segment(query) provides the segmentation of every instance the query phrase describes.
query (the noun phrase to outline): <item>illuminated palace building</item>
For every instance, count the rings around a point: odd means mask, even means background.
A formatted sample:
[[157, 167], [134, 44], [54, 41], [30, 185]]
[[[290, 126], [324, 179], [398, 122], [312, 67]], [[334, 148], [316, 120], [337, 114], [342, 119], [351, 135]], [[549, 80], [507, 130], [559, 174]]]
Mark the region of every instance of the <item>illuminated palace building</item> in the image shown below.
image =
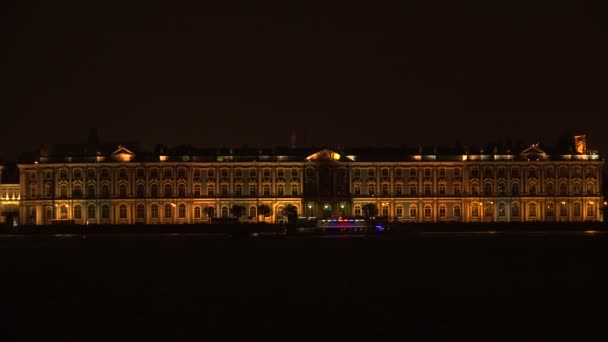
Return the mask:
[[[130, 145], [102, 145], [92, 137], [87, 145], [57, 145], [23, 157], [19, 166], [20, 220], [22, 224], [50, 224], [63, 221], [84, 224], [154, 224], [211, 222], [210, 218], [232, 217], [234, 205], [246, 208], [240, 221], [249, 222], [261, 221], [278, 222], [286, 219], [284, 207], [294, 205], [300, 217], [328, 217], [365, 216], [366, 204], [374, 204], [379, 217], [401, 222], [442, 222], [597, 221], [602, 220], [601, 180], [603, 163], [597, 152], [588, 150], [584, 136], [578, 136], [559, 151], [536, 144], [519, 148], [493, 147], [451, 149], [397, 148], [321, 149], [287, 147], [271, 149], [198, 149], [188, 146], [170, 148], [158, 147], [152, 152], [140, 152]], [[261, 205], [271, 210], [261, 216]]]

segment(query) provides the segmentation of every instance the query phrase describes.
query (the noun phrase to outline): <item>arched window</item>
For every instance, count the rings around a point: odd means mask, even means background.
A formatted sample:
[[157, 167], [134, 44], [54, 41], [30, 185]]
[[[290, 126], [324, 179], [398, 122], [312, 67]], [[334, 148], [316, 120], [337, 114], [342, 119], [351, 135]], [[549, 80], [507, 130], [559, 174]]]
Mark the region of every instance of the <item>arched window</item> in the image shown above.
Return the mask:
[[424, 216], [428, 218], [429, 217], [431, 217], [432, 213], [432, 209], [430, 205], [425, 205], [424, 208]]
[[500, 217], [504, 217], [505, 215], [505, 204], [501, 202], [501, 203], [498, 204], [498, 216]]
[[574, 186], [574, 194], [576, 195], [580, 195], [581, 193], [581, 187], [580, 183], [575, 183]]
[[588, 183], [586, 187], [586, 193], [589, 195], [593, 195], [594, 193], [593, 188], [593, 184], [589, 183]]
[[250, 206], [249, 211], [249, 217], [252, 218], [252, 219], [257, 217], [257, 208], [254, 206]]
[[67, 198], [68, 189], [67, 186], [63, 185], [61, 186], [60, 187], [60, 197], [63, 198]]
[[439, 208], [439, 217], [446, 217], [446, 215], [447, 209], [445, 205], [440, 205]]
[[453, 208], [454, 216], [456, 217], [460, 217], [461, 215], [461, 209], [460, 205], [455, 205]]
[[221, 210], [221, 217], [225, 218], [229, 217], [229, 210], [227, 206], [223, 206]]
[[144, 219], [145, 217], [145, 208], [144, 204], [138, 204], [136, 208], [136, 218], [139, 219]]
[[356, 205], [354, 208], [354, 215], [357, 216], [361, 216], [362, 214], [362, 209], [360, 205]]
[[581, 203], [579, 202], [575, 202], [573, 205], [573, 215], [577, 217], [580, 217], [581, 215]]
[[586, 216], [591, 218], [592, 217], [593, 217], [595, 212], [594, 205], [592, 202], [588, 202], [586, 205]]
[[560, 205], [559, 209], [560, 211], [560, 216], [562, 217], [566, 217], [568, 216], [567, 203], [565, 202], [561, 202]]
[[554, 215], [554, 206], [553, 202], [548, 202], [547, 205], [546, 215], [549, 217], [553, 217]]
[[170, 184], [166, 184], [164, 187], [164, 197], [172, 197], [172, 186]]
[[96, 195], [95, 186], [93, 185], [89, 185], [87, 188], [87, 197], [92, 198], [94, 198]]
[[485, 183], [484, 186], [484, 195], [488, 196], [492, 195], [492, 184], [490, 183]]
[[186, 196], [186, 186], [184, 184], [180, 184], [178, 187], [178, 195], [181, 199], [182, 198]]
[[529, 183], [529, 195], [536, 195], [536, 187], [535, 183], [531, 183], [530, 185]]
[[567, 185], [564, 181], [563, 183], [560, 183], [560, 195], [566, 195], [568, 194]]
[[201, 186], [199, 185], [195, 185], [193, 189], [193, 195], [196, 197], [200, 197], [201, 195]]
[[471, 216], [474, 217], [479, 217], [479, 204], [475, 203], [473, 203], [471, 207]]
[[409, 208], [409, 216], [412, 218], [416, 218], [417, 216], [417, 207], [414, 205], [410, 205]]
[[178, 209], [178, 217], [182, 219], [185, 218], [186, 218], [186, 205], [182, 203], [183, 204], [179, 204]]
[[512, 203], [511, 208], [511, 216], [514, 217], [519, 217], [519, 207], [518, 203]]
[[484, 212], [484, 216], [487, 217], [492, 217], [493, 215], [493, 208], [492, 203], [485, 203]]
[[519, 184], [517, 183], [512, 183], [511, 188], [511, 194], [514, 195], [518, 195], [519, 193]]
[[396, 208], [396, 216], [399, 217], [403, 217], [403, 207], [400, 205], [399, 204]]
[[215, 216], [215, 208], [212, 206], [210, 206], [206, 208], [206, 213], [209, 218], [214, 218]]
[[389, 184], [385, 183], [383, 183], [382, 186], [382, 196], [388, 196], [389, 194]]
[[164, 218], [172, 218], [173, 216], [172, 208], [173, 210], [173, 208], [171, 204], [165, 204], [164, 209]]
[[67, 205], [62, 205], [60, 208], [60, 219], [67, 219], [68, 217], [68, 209]]
[[82, 207], [79, 205], [75, 205], [73, 209], [74, 211], [73, 216], [74, 214], [74, 219], [81, 219], [82, 217]]
[[160, 197], [159, 196], [159, 188], [157, 184], [152, 184], [150, 189], [151, 197], [156, 198]]
[[95, 219], [96, 217], [96, 210], [95, 206], [91, 204], [87, 208], [87, 218], [90, 219]]
[[127, 217], [127, 206], [125, 204], [121, 204], [119, 208], [119, 218], [122, 219], [126, 219]]
[[159, 208], [157, 204], [152, 204], [150, 208], [151, 210], [151, 218], [156, 219], [160, 218], [159, 217]]
[[200, 219], [202, 215], [201, 214], [201, 208], [198, 206], [197, 205], [194, 209], [194, 218], [196, 219]]
[[137, 187], [137, 197], [140, 198], [144, 198], [145, 196], [145, 188], [143, 184], [138, 184]]
[[446, 185], [444, 183], [440, 183], [442, 184], [439, 184], [438, 193], [440, 195], [445, 195], [446, 193]]
[[109, 205], [105, 204], [103, 205], [102, 206], [101, 218], [103, 219], [109, 219], [110, 217], [110, 209]]
[[529, 217], [534, 218], [537, 216], [537, 208], [536, 203], [530, 203], [529, 206]]
[[109, 198], [110, 196], [110, 189], [108, 185], [103, 185], [102, 188], [102, 197], [105, 198]]

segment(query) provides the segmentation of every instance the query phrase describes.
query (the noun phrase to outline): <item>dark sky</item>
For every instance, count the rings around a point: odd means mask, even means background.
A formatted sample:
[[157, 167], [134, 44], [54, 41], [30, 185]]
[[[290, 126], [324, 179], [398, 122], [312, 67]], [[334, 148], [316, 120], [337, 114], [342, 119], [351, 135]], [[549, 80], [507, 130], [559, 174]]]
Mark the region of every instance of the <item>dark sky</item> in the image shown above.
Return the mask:
[[8, 48], [2, 55], [2, 74], [0, 155], [11, 160], [22, 151], [39, 147], [43, 143], [85, 142], [90, 127], [97, 126], [102, 141], [140, 141], [144, 147], [159, 143], [171, 145], [189, 143], [198, 146], [289, 145], [291, 129], [296, 129], [298, 144], [331, 145], [361, 145], [480, 144], [501, 139], [554, 143], [566, 129], [589, 134], [590, 144], [608, 153], [607, 117], [608, 113], [608, 9], [601, 1], [537, 4], [531, 1], [516, 5], [487, 1], [463, 5], [459, 1], [406, 3], [396, 7], [368, 2], [334, 5], [292, 1], [263, 6], [257, 1], [218, 4], [180, 5], [167, 1], [161, 3], [80, 1], [68, 5], [54, 1], [20, 2], [12, 8], [5, 4], [2, 26]]

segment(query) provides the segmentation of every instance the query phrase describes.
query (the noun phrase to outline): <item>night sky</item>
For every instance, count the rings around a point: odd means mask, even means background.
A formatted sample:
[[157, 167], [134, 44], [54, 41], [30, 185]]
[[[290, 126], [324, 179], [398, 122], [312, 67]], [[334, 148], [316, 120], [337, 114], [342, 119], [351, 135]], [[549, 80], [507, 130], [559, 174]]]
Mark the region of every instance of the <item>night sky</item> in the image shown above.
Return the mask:
[[2, 27], [6, 49], [2, 55], [2, 73], [0, 155], [5, 159], [16, 158], [21, 151], [35, 149], [44, 143], [85, 143], [90, 127], [97, 127], [102, 142], [139, 141], [145, 148], [161, 142], [170, 146], [186, 143], [198, 146], [289, 145], [292, 128], [296, 130], [298, 145], [451, 145], [457, 142], [474, 145], [505, 139], [552, 144], [567, 130], [588, 134], [590, 147], [597, 147], [604, 156], [608, 153], [608, 76], [608, 7], [600, 1], [538, 4], [531, 2], [515, 5], [487, 1], [463, 5], [459, 1], [407, 3], [394, 7], [367, 2], [336, 5], [289, 1], [282, 4], [262, 5], [257, 1], [238, 3], [202, 1], [198, 7], [165, 1], [160, 4], [125, 1], [115, 3], [78, 1], [68, 5], [52, 1], [20, 2], [12, 8], [4, 4]]

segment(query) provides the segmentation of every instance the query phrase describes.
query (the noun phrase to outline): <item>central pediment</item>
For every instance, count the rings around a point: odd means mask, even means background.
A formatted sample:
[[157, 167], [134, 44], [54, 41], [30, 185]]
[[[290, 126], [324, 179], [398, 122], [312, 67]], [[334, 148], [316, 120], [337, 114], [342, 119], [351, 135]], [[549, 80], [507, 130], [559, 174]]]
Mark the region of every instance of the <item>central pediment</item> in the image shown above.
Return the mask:
[[547, 153], [541, 149], [539, 148], [539, 144], [532, 144], [532, 145], [521, 152], [520, 155], [525, 158], [535, 158], [546, 159], [547, 157]]

